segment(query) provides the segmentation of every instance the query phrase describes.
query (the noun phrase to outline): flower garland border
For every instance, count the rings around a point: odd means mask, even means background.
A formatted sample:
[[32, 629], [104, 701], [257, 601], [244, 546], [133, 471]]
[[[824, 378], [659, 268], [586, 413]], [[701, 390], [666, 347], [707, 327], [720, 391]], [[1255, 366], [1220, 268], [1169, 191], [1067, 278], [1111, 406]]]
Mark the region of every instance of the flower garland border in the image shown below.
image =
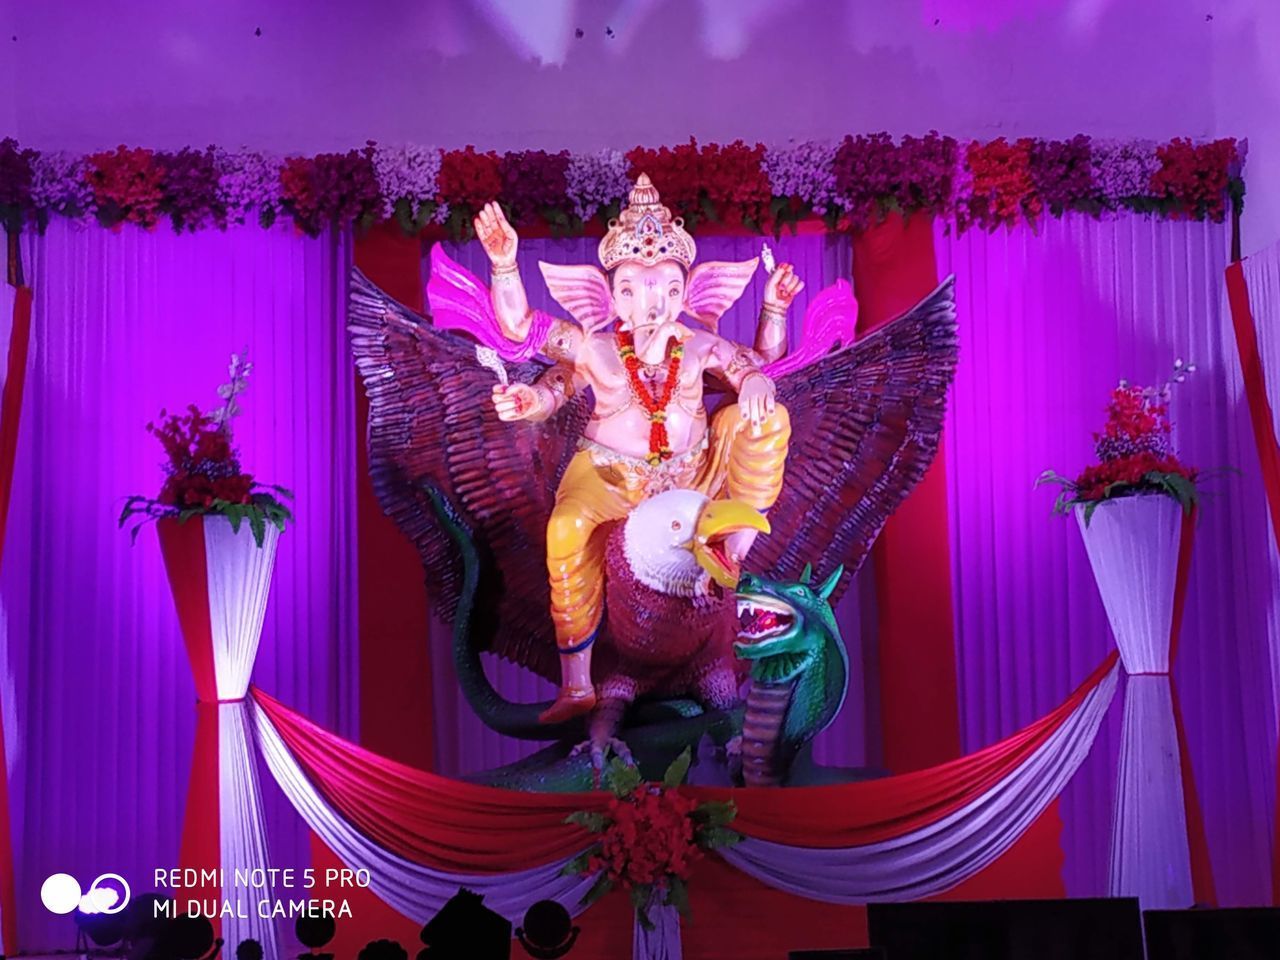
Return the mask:
[[743, 142], [698, 144], [578, 154], [534, 150], [508, 153], [381, 146], [371, 141], [356, 151], [280, 158], [253, 151], [230, 152], [215, 147], [161, 151], [127, 146], [83, 156], [27, 149], [11, 138], [0, 141], [0, 221], [11, 231], [30, 223], [42, 230], [55, 215], [111, 227], [130, 222], [149, 228], [167, 218], [179, 232], [290, 218], [301, 231], [313, 235], [333, 224], [366, 227], [391, 219], [412, 235], [433, 229], [458, 239], [470, 236], [472, 215], [483, 203], [497, 198], [515, 223], [569, 236], [588, 232], [617, 214], [635, 174], [647, 171], [667, 202], [693, 230], [703, 221], [761, 233], [776, 232], [810, 218], [823, 218], [830, 229], [859, 229], [896, 211], [906, 215], [921, 212], [954, 220], [959, 230], [1028, 223], [1074, 211], [1099, 216], [1124, 210], [1163, 217], [1223, 220], [1230, 208], [1240, 209], [1244, 193], [1242, 169], [1248, 143], [1231, 138], [1198, 143], [1181, 137], [1162, 143], [1105, 141], [1080, 135], [1067, 140], [1019, 139], [964, 142], [932, 131], [924, 136], [895, 138], [885, 133], [844, 137], [838, 144], [809, 141], [773, 148]]

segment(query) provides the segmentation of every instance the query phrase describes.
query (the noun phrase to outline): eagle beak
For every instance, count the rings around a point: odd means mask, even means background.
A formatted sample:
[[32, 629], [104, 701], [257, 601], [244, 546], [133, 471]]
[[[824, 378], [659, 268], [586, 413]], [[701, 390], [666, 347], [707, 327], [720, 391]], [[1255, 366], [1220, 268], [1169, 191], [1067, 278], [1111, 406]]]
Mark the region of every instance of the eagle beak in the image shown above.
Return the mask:
[[740, 501], [726, 499], [709, 501], [700, 513], [691, 545], [691, 550], [698, 564], [722, 587], [731, 590], [736, 587], [740, 577], [741, 556], [735, 556], [728, 543], [730, 537], [736, 533], [751, 530], [766, 534], [770, 532], [770, 526], [766, 517], [753, 507]]

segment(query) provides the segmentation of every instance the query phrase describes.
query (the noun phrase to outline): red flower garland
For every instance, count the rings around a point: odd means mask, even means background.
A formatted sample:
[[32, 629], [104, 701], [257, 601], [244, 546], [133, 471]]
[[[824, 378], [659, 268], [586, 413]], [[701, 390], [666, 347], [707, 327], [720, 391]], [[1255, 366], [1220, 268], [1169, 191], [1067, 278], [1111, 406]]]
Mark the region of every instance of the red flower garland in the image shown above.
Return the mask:
[[464, 205], [474, 212], [487, 202], [498, 199], [502, 192], [503, 184], [500, 159], [495, 152], [478, 153], [474, 146], [468, 145], [464, 150], [447, 151], [442, 156], [437, 182], [438, 194], [441, 201], [452, 206]]
[[1035, 141], [1025, 138], [1010, 143], [1002, 137], [985, 144], [971, 142], [966, 151], [966, 159], [972, 178], [971, 195], [967, 211], [961, 210], [962, 227], [971, 221], [990, 228], [1003, 224], [1014, 225], [1023, 217], [1034, 223], [1042, 211], [1043, 204], [1031, 172], [1031, 156]]
[[165, 198], [164, 186], [166, 175], [164, 167], [154, 162], [153, 151], [143, 148], [129, 149], [122, 145], [115, 150], [97, 153], [88, 157], [85, 178], [93, 189], [101, 220], [106, 225], [113, 226], [123, 220], [137, 223], [145, 227], [154, 227], [158, 221]]
[[619, 321], [615, 329], [615, 340], [619, 356], [626, 370], [630, 387], [633, 395], [646, 411], [651, 422], [648, 461], [653, 466], [673, 457], [666, 427], [667, 409], [672, 399], [678, 380], [684, 347], [678, 343], [670, 347], [665, 380], [660, 397], [655, 398], [644, 385], [639, 375], [641, 364], [634, 347], [634, 336], [630, 330], [624, 330]]

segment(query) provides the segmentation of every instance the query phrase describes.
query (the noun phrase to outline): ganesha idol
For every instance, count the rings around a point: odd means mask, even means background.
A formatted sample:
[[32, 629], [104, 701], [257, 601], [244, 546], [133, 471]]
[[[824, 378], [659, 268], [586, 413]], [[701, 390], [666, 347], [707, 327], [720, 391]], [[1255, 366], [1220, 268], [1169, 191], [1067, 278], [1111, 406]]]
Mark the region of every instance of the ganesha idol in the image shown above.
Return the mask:
[[[370, 466], [383, 506], [421, 550], [434, 608], [453, 625], [455, 661], [467, 700], [489, 725], [510, 735], [548, 739], [566, 736], [587, 715], [589, 755], [597, 767], [607, 746], [628, 752], [616, 735], [638, 701], [669, 703], [668, 718], [734, 711], [748, 674], [760, 709], [738, 710], [732, 740], [768, 767], [767, 752], [804, 718], [801, 740], [829, 722], [843, 697], [847, 666], [829, 609], [847, 582], [837, 570], [856, 570], [887, 517], [919, 478], [935, 452], [956, 352], [951, 281], [912, 310], [861, 340], [855, 340], [856, 303], [842, 280], [811, 298], [797, 347], [788, 343], [786, 313], [804, 284], [789, 264], [770, 265], [752, 346], [722, 337], [717, 326], [756, 275], [760, 261], [697, 263], [697, 243], [643, 174], [598, 246], [599, 266], [538, 264], [549, 293], [570, 316], [563, 320], [530, 308], [517, 259], [518, 236], [496, 203], [483, 207], [473, 226], [491, 264], [489, 286], [434, 248], [426, 320], [393, 301], [355, 272], [349, 312], [354, 351], [370, 397]], [[559, 683], [558, 697], [548, 706], [503, 701], [486, 679], [477, 654], [492, 651]], [[835, 677], [807, 689], [802, 674], [812, 669]], [[839, 656], [824, 655], [819, 636], [833, 633]], [[827, 578], [817, 592], [808, 583], [812, 567]], [[726, 395], [709, 414], [706, 390]], [[757, 587], [749, 598], [735, 593], [747, 579]]]

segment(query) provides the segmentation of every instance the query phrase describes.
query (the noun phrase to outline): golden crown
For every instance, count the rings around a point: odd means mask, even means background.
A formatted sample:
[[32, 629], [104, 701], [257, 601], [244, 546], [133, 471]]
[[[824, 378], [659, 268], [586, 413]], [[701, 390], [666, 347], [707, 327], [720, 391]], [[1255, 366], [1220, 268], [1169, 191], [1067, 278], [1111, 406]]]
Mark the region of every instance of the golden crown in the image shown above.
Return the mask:
[[683, 227], [683, 220], [678, 217], [673, 218], [669, 209], [660, 203], [658, 192], [647, 175], [641, 173], [630, 192], [628, 204], [617, 219], [610, 220], [606, 234], [599, 244], [598, 254], [602, 267], [608, 271], [627, 261], [636, 261], [649, 266], [664, 260], [674, 260], [689, 269], [696, 255], [696, 242]]

